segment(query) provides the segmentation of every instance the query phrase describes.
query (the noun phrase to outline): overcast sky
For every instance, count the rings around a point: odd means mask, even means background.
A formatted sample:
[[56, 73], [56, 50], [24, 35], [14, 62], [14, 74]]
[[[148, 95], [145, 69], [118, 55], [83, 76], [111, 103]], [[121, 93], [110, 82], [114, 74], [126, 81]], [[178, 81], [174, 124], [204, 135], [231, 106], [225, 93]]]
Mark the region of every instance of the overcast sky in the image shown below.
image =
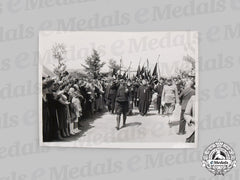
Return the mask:
[[[39, 39], [39, 51], [40, 61], [51, 70], [57, 65], [57, 61], [52, 56], [51, 49], [55, 43], [64, 43], [66, 47], [67, 51], [65, 62], [67, 66], [67, 69], [76, 69], [83, 70], [81, 64], [83, 64], [86, 57], [91, 55], [93, 47], [99, 52], [102, 61], [106, 62], [106, 64], [103, 68], [103, 71], [109, 71], [108, 65], [109, 59], [114, 59], [119, 63], [122, 57], [122, 65], [124, 69], [128, 68], [131, 62], [131, 70], [136, 71], [138, 64], [147, 65], [147, 58], [149, 61], [149, 68], [152, 70], [158, 59], [161, 75], [166, 76], [173, 75], [177, 67], [182, 67], [187, 68], [188, 64], [182, 60], [187, 53], [197, 60], [198, 50], [197, 32], [184, 31], [176, 32], [102, 32], [98, 32], [70, 31], [66, 32], [52, 31], [50, 32], [40, 32]], [[160, 59], [157, 58], [160, 54]]]

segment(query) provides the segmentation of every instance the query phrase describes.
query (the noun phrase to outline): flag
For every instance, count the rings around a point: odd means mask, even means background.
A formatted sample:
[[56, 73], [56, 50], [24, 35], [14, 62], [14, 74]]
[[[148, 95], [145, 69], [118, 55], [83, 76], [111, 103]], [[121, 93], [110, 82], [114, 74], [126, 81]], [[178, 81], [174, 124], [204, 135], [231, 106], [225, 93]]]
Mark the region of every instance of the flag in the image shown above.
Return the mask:
[[121, 75], [122, 63], [122, 58], [121, 56], [120, 63], [120, 73]]
[[123, 76], [122, 74], [122, 79], [126, 80], [126, 72], [124, 72]]
[[145, 70], [144, 74], [144, 78], [148, 80], [148, 81], [151, 80], [152, 76], [151, 78], [150, 71]]
[[142, 68], [140, 72], [140, 74], [143, 74], [145, 71], [145, 67], [143, 65]]
[[148, 81], [148, 75], [146, 70], [144, 73], [144, 79], [147, 79]]
[[138, 77], [140, 77], [140, 73], [141, 69], [140, 71], [140, 65], [138, 65], [137, 74], [136, 72], [136, 77], [140, 78]]
[[195, 59], [189, 55], [187, 55], [183, 57], [183, 61], [185, 61], [191, 63], [193, 68], [195, 68]]
[[148, 71], [148, 75], [151, 79], [152, 78], [151, 74], [151, 70]]
[[114, 68], [113, 69], [112, 76], [113, 76], [117, 74], [117, 70]]
[[157, 67], [157, 63], [156, 63], [153, 71], [152, 76], [158, 78]]
[[145, 67], [143, 66], [140, 72], [140, 76], [143, 80], [145, 78], [144, 74], [145, 76]]

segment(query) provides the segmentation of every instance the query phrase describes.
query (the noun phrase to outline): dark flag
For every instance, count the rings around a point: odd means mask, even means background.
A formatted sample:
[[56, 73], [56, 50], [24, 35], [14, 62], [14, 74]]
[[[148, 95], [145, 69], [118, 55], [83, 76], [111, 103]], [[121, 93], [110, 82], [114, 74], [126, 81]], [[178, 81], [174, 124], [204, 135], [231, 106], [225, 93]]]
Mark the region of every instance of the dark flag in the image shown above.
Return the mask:
[[123, 76], [122, 74], [122, 79], [126, 80], [126, 72], [124, 72]]
[[136, 77], [138, 77], [139, 79], [140, 75], [140, 70], [141, 72], [140, 67], [140, 65], [138, 65], [138, 67]]
[[149, 79], [152, 79], [151, 73], [151, 69], [150, 71], [149, 69], [148, 74]]
[[144, 72], [144, 79], [147, 79], [148, 81], [148, 78], [146, 70]]
[[134, 74], [132, 77], [132, 80], [136, 80], [136, 76]]
[[148, 72], [145, 70], [144, 74], [144, 78], [148, 80], [150, 79]]
[[142, 68], [140, 72], [141, 76], [144, 72], [145, 70], [145, 67], [143, 65]]
[[145, 77], [145, 67], [143, 66], [140, 72], [140, 76], [143, 80]]
[[157, 63], [156, 63], [153, 71], [152, 76], [158, 78], [157, 67]]
[[113, 69], [112, 76], [113, 76], [117, 74], [117, 70], [114, 68]]

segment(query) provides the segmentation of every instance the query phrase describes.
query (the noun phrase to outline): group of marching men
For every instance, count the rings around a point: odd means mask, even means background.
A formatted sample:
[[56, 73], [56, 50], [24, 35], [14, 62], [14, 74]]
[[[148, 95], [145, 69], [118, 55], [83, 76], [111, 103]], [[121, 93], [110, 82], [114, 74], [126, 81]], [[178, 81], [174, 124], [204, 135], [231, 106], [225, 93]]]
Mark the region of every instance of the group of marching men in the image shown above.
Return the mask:
[[[94, 117], [95, 114], [107, 110], [111, 113], [116, 115], [117, 122], [116, 127], [117, 131], [126, 126], [126, 120], [128, 115], [132, 115], [134, 106], [138, 108], [140, 115], [145, 116], [149, 110], [150, 105], [153, 103], [159, 114], [168, 116], [169, 120], [169, 124], [171, 127], [172, 122], [171, 118], [176, 104], [181, 104], [181, 115], [178, 135], [186, 134], [185, 129], [186, 123], [190, 126], [194, 125], [195, 85], [194, 77], [190, 76], [179, 76], [175, 78], [156, 78], [151, 80], [134, 78], [135, 79], [125, 79], [120, 76], [116, 78], [100, 79], [78, 78], [72, 76], [66, 71], [58, 77], [43, 77], [42, 82], [42, 119], [43, 141], [46, 142], [48, 141], [63, 140], [68, 137], [79, 134], [84, 127], [84, 120]], [[186, 142], [194, 142], [194, 132], [186, 140]], [[123, 119], [122, 127], [120, 127], [121, 115]]]

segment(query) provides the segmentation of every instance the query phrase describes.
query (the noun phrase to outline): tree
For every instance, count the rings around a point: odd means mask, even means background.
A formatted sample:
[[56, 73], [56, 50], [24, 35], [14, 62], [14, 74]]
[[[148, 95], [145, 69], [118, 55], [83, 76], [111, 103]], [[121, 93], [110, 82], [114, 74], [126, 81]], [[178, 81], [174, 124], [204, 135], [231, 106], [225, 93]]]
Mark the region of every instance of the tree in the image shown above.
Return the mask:
[[100, 71], [102, 67], [103, 67], [105, 63], [103, 62], [101, 62], [100, 57], [98, 53], [94, 48], [93, 51], [92, 55], [86, 58], [85, 61], [86, 65], [82, 65], [85, 69], [88, 75], [93, 78], [96, 79], [100, 76]]
[[64, 44], [63, 43], [59, 44], [61, 43], [56, 43], [52, 48], [52, 54], [54, 58], [58, 60], [58, 64], [61, 64], [63, 59], [64, 59], [64, 55], [65, 57], [67, 50], [66, 52], [66, 48]]
[[65, 71], [66, 67], [66, 66], [63, 61], [66, 54], [67, 53], [65, 45], [62, 43], [56, 43], [52, 48], [52, 54], [54, 58], [58, 60], [58, 66], [54, 68], [54, 73], [59, 76], [61, 75], [61, 73]]
[[116, 75], [117, 73], [120, 69], [121, 68], [120, 65], [117, 64], [116, 60], [112, 59], [110, 59], [109, 62], [109, 68], [112, 75]]

